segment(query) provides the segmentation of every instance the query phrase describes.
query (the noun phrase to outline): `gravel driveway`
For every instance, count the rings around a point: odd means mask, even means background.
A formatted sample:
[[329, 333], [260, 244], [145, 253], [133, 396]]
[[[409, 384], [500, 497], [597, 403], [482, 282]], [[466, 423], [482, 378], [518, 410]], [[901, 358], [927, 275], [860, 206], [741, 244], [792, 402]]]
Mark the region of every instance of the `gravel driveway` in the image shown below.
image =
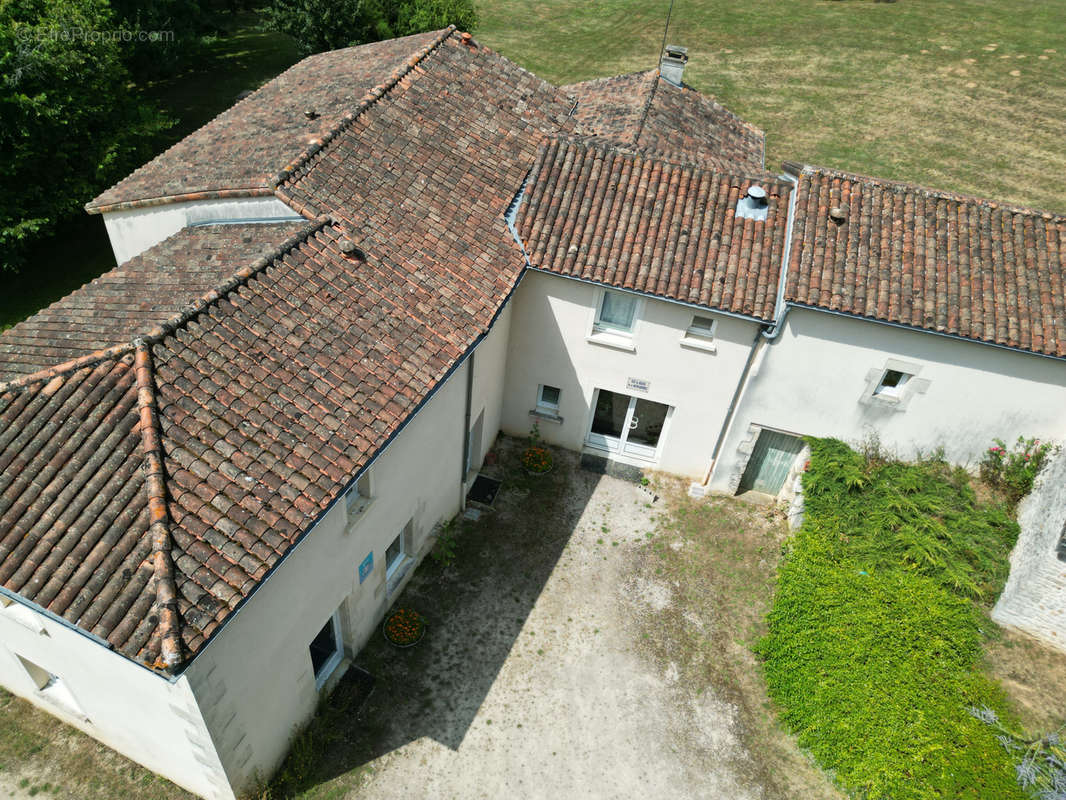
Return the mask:
[[[664, 503], [644, 487], [580, 469], [574, 454], [557, 453], [555, 470], [547, 476], [510, 475], [490, 512], [458, 534], [458, 558], [444, 570], [428, 559], [400, 601], [425, 613], [431, 624], [423, 642], [410, 650], [394, 649], [375, 638], [356, 660], [378, 677], [377, 689], [319, 764], [306, 797], [412, 798], [723, 798], [743, 800], [765, 796], [743, 767], [750, 760], [736, 734], [735, 709], [707, 693], [686, 693], [671, 665], [657, 666], [641, 649], [641, 617], [670, 602], [669, 587], [633, 570]], [[501, 463], [513, 463], [516, 443], [504, 441]]]

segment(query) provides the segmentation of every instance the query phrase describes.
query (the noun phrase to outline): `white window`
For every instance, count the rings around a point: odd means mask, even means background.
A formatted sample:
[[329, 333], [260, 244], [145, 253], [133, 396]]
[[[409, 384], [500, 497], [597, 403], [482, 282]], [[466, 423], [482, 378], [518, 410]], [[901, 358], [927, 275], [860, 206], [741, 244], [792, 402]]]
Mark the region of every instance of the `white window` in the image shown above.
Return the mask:
[[385, 559], [386, 571], [387, 590], [390, 594], [395, 591], [413, 563], [413, 520], [410, 520], [401, 532], [386, 549]]
[[632, 335], [636, 317], [638, 298], [634, 295], [613, 291], [605, 290], [599, 306], [594, 327], [596, 331], [627, 335]]
[[552, 416], [558, 416], [561, 392], [559, 388], [547, 385], [540, 385], [538, 391], [536, 409], [540, 413]]
[[708, 340], [714, 340], [716, 325], [716, 320], [705, 316], [695, 315], [691, 324], [685, 334], [690, 337]]
[[309, 645], [309, 652], [317, 689], [321, 689], [342, 660], [344, 655], [339, 611], [338, 609], [328, 620]]
[[88, 719], [68, 688], [59, 677], [20, 655], [16, 654], [18, 660], [36, 688], [38, 696], [64, 711], [80, 719], [87, 721]]
[[710, 316], [695, 315], [681, 340], [681, 344], [690, 347], [715, 352], [716, 348], [715, 340], [717, 321]]
[[354, 485], [350, 487], [345, 496], [347, 514], [349, 521], [353, 520], [365, 511], [369, 505], [372, 498], [371, 491], [371, 480], [369, 471], [365, 471], [358, 479]]
[[890, 369], [886, 369], [874, 391], [874, 395], [898, 398], [901, 394], [904, 387], [912, 377], [910, 374], [898, 370]]
[[404, 533], [401, 532], [388, 547], [386, 551], [386, 572], [387, 576], [391, 576], [404, 560], [406, 556], [405, 540]]

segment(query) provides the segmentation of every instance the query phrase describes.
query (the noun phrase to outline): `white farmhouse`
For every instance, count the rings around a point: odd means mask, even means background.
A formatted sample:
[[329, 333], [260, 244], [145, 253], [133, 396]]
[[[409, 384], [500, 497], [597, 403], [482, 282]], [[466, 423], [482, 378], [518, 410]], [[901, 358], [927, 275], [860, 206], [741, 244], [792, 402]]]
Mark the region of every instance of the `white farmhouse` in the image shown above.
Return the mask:
[[555, 88], [453, 29], [311, 56], [99, 196], [88, 209], [103, 216], [119, 266], [0, 336], [0, 684], [202, 797], [229, 800], [271, 774], [283, 759], [294, 727], [305, 722], [383, 617], [442, 524], [456, 513], [498, 430], [524, 435], [535, 422], [547, 441], [628, 464], [689, 476], [694, 492], [781, 491], [801, 459], [802, 435], [877, 436], [904, 456], [941, 446], [952, 461], [973, 464], [993, 437], [1066, 438], [1066, 218], [790, 163], [779, 176], [764, 170], [762, 133], [681, 83], [684, 52], [670, 48], [662, 70]]

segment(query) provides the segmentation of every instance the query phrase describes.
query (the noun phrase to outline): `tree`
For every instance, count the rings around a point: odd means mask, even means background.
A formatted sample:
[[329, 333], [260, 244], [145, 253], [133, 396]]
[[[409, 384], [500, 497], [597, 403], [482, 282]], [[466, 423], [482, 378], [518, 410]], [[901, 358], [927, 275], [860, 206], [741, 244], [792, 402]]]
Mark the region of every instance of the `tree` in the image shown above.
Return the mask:
[[272, 0], [266, 14], [266, 23], [269, 28], [292, 36], [304, 54], [319, 52], [442, 28], [454, 23], [460, 30], [471, 30], [477, 25], [477, 16], [472, 0]]
[[0, 4], [0, 163], [4, 163], [9, 190], [0, 194], [0, 268], [17, 269], [23, 262], [27, 245], [63, 218], [79, 211], [83, 203], [151, 155], [156, 136], [171, 124], [153, 107], [138, 99], [132, 92], [129, 75], [122, 61], [114, 16], [106, 0], [6, 0]]

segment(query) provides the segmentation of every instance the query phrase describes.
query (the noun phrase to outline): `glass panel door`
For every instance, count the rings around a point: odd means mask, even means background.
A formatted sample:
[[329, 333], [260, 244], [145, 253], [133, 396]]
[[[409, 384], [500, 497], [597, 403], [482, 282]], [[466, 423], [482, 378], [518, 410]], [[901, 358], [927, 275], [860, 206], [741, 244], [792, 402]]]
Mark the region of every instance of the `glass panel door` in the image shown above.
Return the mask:
[[663, 429], [669, 407], [663, 404], [639, 398], [633, 398], [633, 410], [628, 423], [627, 436], [624, 445], [624, 452], [640, 457], [651, 459], [656, 455], [659, 439]]
[[612, 451], [620, 450], [621, 440], [626, 430], [627, 421], [631, 397], [605, 390], [598, 390], [593, 420], [588, 437], [588, 444]]
[[614, 452], [623, 453], [645, 459], [655, 459], [659, 441], [669, 409], [668, 405], [605, 390], [597, 390], [592, 424], [586, 440], [590, 446]]

